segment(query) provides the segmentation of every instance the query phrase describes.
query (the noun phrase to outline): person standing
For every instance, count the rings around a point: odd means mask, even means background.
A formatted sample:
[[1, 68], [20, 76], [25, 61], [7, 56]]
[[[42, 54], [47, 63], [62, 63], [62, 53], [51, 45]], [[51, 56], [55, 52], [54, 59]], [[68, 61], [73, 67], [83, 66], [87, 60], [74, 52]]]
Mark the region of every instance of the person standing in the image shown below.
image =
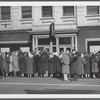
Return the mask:
[[53, 77], [54, 71], [54, 63], [53, 59], [53, 55], [52, 52], [49, 56], [49, 63], [48, 72], [50, 77]]
[[5, 58], [5, 67], [6, 65], [5, 69], [6, 77], [8, 76], [9, 71], [10, 59], [9, 55], [10, 54], [6, 53]]
[[78, 57], [77, 62], [78, 60], [77, 64], [78, 63], [79, 74], [82, 79], [84, 76], [84, 62], [85, 58], [84, 60], [84, 54], [82, 53], [78, 53]]
[[55, 53], [54, 54], [54, 58], [53, 56], [54, 64], [54, 70], [55, 74], [54, 75], [55, 77], [59, 77], [62, 71], [61, 64], [61, 58], [59, 57], [59, 53], [57, 52]]
[[28, 74], [28, 77], [32, 77], [33, 72], [34, 62], [33, 56], [30, 52], [26, 54], [25, 60], [26, 72], [27, 76]]
[[44, 49], [43, 53], [45, 60], [45, 67], [46, 73], [44, 75], [46, 78], [48, 75], [48, 65], [49, 61], [48, 63], [49, 59], [49, 55], [47, 51], [45, 50]]
[[18, 52], [14, 52], [12, 61], [13, 69], [12, 67], [13, 71], [13, 76], [16, 77], [17, 77], [17, 72], [19, 71], [19, 67], [18, 56]]
[[91, 57], [92, 57], [92, 68], [93, 78], [96, 78], [96, 74], [97, 74], [99, 70], [98, 69], [98, 64], [99, 58], [96, 52], [94, 52]]
[[77, 81], [78, 79], [79, 72], [78, 65], [78, 51], [77, 53], [74, 49], [72, 52], [70, 65], [71, 69], [70, 70], [71, 75], [73, 75], [73, 81]]
[[69, 72], [69, 67], [70, 61], [68, 53], [69, 55], [69, 51], [67, 49], [66, 54], [63, 52], [62, 53], [62, 61], [61, 59], [62, 67], [62, 72], [64, 79], [64, 81], [68, 81], [69, 80], [68, 76]]
[[44, 77], [45, 72], [46, 74], [45, 65], [46, 61], [45, 60], [43, 53], [39, 52], [39, 58], [38, 63], [39, 71], [39, 75], [40, 77]]
[[84, 66], [85, 76], [86, 78], [90, 78], [90, 57], [91, 57], [89, 53], [88, 52], [84, 54], [86, 55], [84, 56], [86, 64], [85, 62]]
[[26, 70], [25, 65], [25, 61], [24, 54], [22, 53], [20, 53], [19, 60], [19, 67], [20, 73], [22, 77], [25, 75]]
[[4, 67], [4, 63], [3, 65], [4, 62], [4, 60], [2, 54], [3, 53], [0, 53], [0, 64], [1, 76], [4, 77], [5, 77]]

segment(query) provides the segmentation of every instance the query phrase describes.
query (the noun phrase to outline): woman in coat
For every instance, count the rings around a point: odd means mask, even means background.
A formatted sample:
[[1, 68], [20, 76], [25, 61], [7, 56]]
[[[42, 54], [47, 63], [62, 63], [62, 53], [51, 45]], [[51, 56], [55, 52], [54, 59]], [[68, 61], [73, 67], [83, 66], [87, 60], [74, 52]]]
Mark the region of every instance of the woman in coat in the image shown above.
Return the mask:
[[26, 70], [25, 65], [25, 61], [24, 54], [22, 52], [19, 57], [19, 67], [20, 73], [22, 77], [25, 75]]
[[12, 68], [14, 75], [14, 77], [17, 77], [17, 73], [19, 70], [19, 66], [18, 57], [18, 53], [16, 52], [14, 52], [12, 62], [13, 68]]
[[59, 55], [57, 51], [54, 55], [53, 59], [54, 61], [54, 68], [55, 76], [57, 76], [58, 77], [62, 71], [61, 66], [61, 57], [60, 59]]
[[77, 81], [79, 73], [78, 64], [78, 53], [75, 51], [73, 51], [71, 57], [70, 68], [71, 66], [70, 71], [71, 75], [73, 75], [73, 81]]
[[46, 74], [45, 63], [46, 63], [43, 53], [39, 52], [39, 58], [38, 63], [39, 73], [40, 77], [44, 77], [45, 72]]
[[25, 58], [25, 62], [26, 70], [26, 74], [29, 76], [27, 77], [32, 77], [33, 72], [34, 62], [33, 56], [30, 52], [28, 53], [27, 54]]
[[91, 55], [90, 57], [89, 53], [86, 53], [84, 57], [86, 62], [84, 65], [84, 69], [85, 75], [86, 78], [90, 78], [90, 59]]
[[5, 70], [6, 76], [7, 78], [9, 71], [10, 59], [9, 54], [6, 54], [5, 56], [6, 66]]
[[50, 54], [49, 57], [49, 61], [48, 72], [50, 77], [53, 77], [54, 71], [54, 63], [53, 58], [53, 54]]
[[96, 78], [96, 76], [95, 76], [98, 72], [98, 63], [99, 59], [98, 55], [94, 52], [91, 57], [92, 57], [91, 61], [92, 59], [92, 68], [93, 78]]
[[10, 53], [9, 61], [10, 59], [9, 68], [9, 72], [10, 76], [12, 76], [13, 68], [13, 62], [12, 64], [13, 60], [13, 56], [14, 52]]
[[4, 62], [3, 56], [1, 52], [0, 55], [0, 68], [2, 77], [5, 77], [4, 66], [3, 62]]
[[69, 55], [69, 51], [67, 51], [66, 54], [63, 52], [62, 53], [62, 61], [61, 59], [62, 67], [62, 72], [64, 79], [64, 81], [68, 81], [69, 80], [68, 77], [69, 71], [69, 67], [70, 61], [68, 53]]
[[46, 72], [45, 74], [46, 78], [48, 75], [48, 65], [49, 61], [48, 63], [49, 59], [49, 55], [45, 49], [43, 53], [45, 60], [45, 68]]
[[85, 61], [83, 53], [78, 53], [78, 57], [77, 62], [78, 64], [79, 74], [81, 77], [82, 78], [83, 78], [84, 72], [84, 59]]

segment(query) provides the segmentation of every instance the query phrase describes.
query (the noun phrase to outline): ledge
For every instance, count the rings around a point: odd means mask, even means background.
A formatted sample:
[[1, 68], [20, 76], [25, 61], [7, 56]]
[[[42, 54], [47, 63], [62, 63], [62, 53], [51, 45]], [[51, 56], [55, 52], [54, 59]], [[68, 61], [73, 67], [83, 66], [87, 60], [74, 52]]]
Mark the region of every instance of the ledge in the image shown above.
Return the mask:
[[40, 20], [51, 20], [55, 18], [52, 17], [42, 17], [44, 18], [40, 18]]
[[76, 18], [76, 16], [62, 16], [61, 19], [73, 18]]
[[33, 21], [33, 19], [20, 19], [20, 21]]
[[87, 15], [84, 17], [99, 17], [100, 15], [100, 14], [96, 14], [98, 15]]
[[7, 22], [12, 22], [12, 20], [0, 20], [0, 23]]

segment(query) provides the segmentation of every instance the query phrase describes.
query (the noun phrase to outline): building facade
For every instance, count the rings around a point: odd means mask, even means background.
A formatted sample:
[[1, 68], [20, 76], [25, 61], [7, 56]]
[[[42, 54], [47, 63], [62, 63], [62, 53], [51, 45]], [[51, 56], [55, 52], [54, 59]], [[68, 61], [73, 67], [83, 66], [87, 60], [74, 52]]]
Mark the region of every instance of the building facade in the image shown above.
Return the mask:
[[64, 51], [69, 50], [75, 49], [78, 51], [84, 51], [82, 50], [88, 51], [92, 51], [94, 50], [94, 46], [98, 51], [100, 44], [100, 7], [99, 5], [97, 6], [1, 6], [0, 9], [0, 47], [1, 51], [5, 52], [6, 51], [13, 51], [21, 49], [24, 51], [34, 51], [36, 48], [40, 50], [46, 49], [46, 50], [50, 51], [49, 32], [49, 27], [52, 22], [54, 22], [55, 26], [55, 38], [52, 44], [52, 51], [54, 52], [64, 50]]

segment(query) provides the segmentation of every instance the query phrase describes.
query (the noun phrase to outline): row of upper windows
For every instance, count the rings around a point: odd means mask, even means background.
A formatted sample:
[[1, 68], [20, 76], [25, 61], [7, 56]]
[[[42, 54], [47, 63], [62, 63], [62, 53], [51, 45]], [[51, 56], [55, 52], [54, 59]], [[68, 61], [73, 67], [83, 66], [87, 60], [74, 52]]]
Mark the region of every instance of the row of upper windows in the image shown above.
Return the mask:
[[[1, 20], [6, 20], [11, 19], [11, 15], [10, 8], [9, 6], [2, 6], [1, 9]], [[21, 7], [22, 11], [21, 9], [22, 13], [22, 19], [28, 18], [32, 18], [32, 7], [30, 6], [23, 6]], [[42, 17], [53, 17], [53, 11], [52, 6], [42, 6]], [[63, 11], [63, 16], [74, 16], [75, 15], [74, 6], [64, 6], [62, 7]], [[99, 14], [99, 6], [87, 6], [87, 15], [95, 14]]]

